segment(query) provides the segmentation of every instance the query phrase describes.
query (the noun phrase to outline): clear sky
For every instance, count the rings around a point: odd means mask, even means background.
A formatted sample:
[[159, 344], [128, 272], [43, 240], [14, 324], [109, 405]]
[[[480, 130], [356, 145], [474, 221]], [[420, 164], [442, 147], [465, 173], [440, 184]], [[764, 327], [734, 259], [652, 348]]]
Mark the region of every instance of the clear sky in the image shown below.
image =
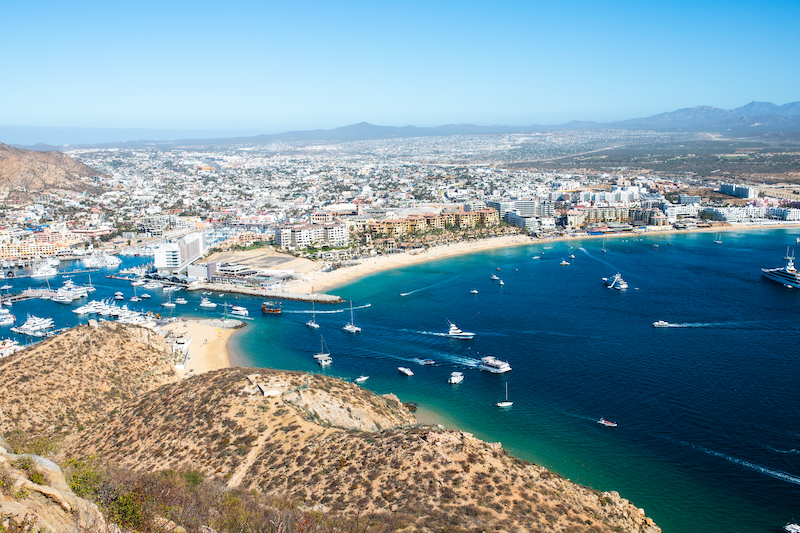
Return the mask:
[[755, 100], [780, 104], [800, 100], [800, 1], [569, 1], [303, 1], [88, 1], [62, 2], [32, 0], [3, 3], [0, 125], [197, 130], [247, 134], [336, 127], [364, 121], [376, 124], [429, 126], [453, 123], [522, 125], [562, 123], [571, 120], [619, 121], [702, 104], [731, 109]]

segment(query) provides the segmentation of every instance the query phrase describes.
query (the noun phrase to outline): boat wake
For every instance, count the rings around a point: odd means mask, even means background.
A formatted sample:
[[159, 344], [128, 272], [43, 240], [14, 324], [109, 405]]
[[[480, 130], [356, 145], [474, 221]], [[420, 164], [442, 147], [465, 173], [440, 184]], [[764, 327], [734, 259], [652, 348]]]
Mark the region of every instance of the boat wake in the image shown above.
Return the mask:
[[438, 286], [445, 283], [456, 279], [461, 276], [455, 276], [450, 278], [449, 278], [425, 287], [420, 288], [409, 292], [401, 293], [400, 292], [400, 296], [406, 296], [425, 290]]
[[772, 469], [738, 458], [697, 445], [692, 444], [681, 441], [676, 442], [693, 448], [706, 454], [718, 457], [752, 470], [789, 483], [800, 485], [800, 477], [796, 476], [777, 470]]
[[576, 414], [565, 411], [562, 411], [565, 415], [576, 418], [590, 421], [595, 422], [597, 421], [597, 417], [592, 417], [581, 415]]
[[447, 337], [447, 333], [436, 332], [420, 331], [406, 330], [402, 330], [400, 331], [405, 331], [415, 333], [422, 335], [434, 336], [443, 337]]
[[673, 328], [694, 328], [717, 327], [726, 327], [724, 326], [734, 327], [741, 324], [739, 323], [703, 323], [700, 322], [696, 323], [671, 323], [666, 327]]
[[[322, 311], [318, 310], [283, 310], [282, 313], [297, 314], [333, 314], [345, 312], [350, 310], [350, 308], [343, 308], [345, 309], [327, 310]], [[366, 308], [371, 307], [371, 304], [366, 304], [361, 306], [355, 306], [351, 309], [362, 309]]]

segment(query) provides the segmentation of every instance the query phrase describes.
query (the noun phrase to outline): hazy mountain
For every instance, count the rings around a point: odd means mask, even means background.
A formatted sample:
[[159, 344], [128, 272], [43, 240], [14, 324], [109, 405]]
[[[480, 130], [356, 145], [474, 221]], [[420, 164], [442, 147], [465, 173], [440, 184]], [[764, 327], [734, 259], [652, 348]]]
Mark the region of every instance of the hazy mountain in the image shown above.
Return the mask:
[[[320, 129], [248, 136], [228, 137], [199, 137], [174, 139], [175, 131], [139, 130], [115, 130], [131, 134], [141, 132], [150, 135], [139, 140], [89, 144], [84, 141], [72, 141], [72, 147], [88, 146], [101, 148], [106, 147], [134, 148], [151, 147], [168, 148], [178, 146], [228, 146], [246, 144], [269, 144], [285, 142], [344, 142], [432, 136], [503, 134], [518, 133], [530, 133], [561, 130], [604, 129], [641, 129], [665, 131], [715, 131], [731, 133], [759, 135], [800, 132], [800, 102], [792, 102], [779, 106], [769, 102], [752, 102], [741, 107], [729, 110], [708, 106], [681, 109], [648, 117], [603, 123], [577, 120], [557, 125], [499, 126], [483, 126], [471, 124], [452, 124], [433, 127], [402, 126], [380, 126], [364, 122], [327, 130]], [[53, 146], [40, 144], [32, 146], [13, 145], [32, 150], [64, 149]], [[4, 134], [11, 135], [12, 131], [9, 127], [0, 127], [0, 140]], [[98, 130], [98, 135], [108, 138], [114, 130]], [[80, 138], [90, 137], [88, 129], [80, 129]], [[47, 128], [39, 128], [43, 136]]]

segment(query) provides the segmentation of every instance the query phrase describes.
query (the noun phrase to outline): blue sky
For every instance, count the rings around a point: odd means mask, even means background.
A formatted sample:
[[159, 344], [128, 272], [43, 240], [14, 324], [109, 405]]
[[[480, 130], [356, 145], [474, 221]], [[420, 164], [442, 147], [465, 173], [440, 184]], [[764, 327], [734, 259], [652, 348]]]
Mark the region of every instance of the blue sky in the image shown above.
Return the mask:
[[5, 2], [1, 38], [4, 77], [0, 81], [0, 125], [63, 127], [198, 130], [248, 134], [335, 127], [365, 121], [377, 124], [430, 126], [451, 123], [502, 124], [554, 124], [574, 120], [623, 120], [702, 104], [731, 109], [755, 100], [782, 104], [800, 99], [800, 2], [585, 2], [581, 1], [431, 2], [194, 1], [154, 2], [31, 2]]

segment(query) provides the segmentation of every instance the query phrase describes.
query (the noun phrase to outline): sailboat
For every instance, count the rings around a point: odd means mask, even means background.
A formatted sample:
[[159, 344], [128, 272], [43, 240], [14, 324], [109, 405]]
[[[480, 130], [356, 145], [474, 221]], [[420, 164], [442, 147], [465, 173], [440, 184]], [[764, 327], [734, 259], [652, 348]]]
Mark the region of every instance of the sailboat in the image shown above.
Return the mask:
[[602, 253], [606, 253], [606, 251], [605, 244], [606, 240], [604, 236], [601, 251]]
[[719, 233], [718, 232], [715, 236], [714, 243], [717, 244], [722, 244], [722, 241]]
[[322, 335], [320, 335], [320, 340], [321, 344], [320, 351], [313, 356], [317, 363], [323, 366], [329, 366], [332, 362], [332, 358], [330, 357], [330, 353], [325, 351], [325, 347], [324, 340]]
[[355, 325], [354, 322], [353, 312], [353, 308], [352, 299], [351, 302], [351, 321], [346, 324], [342, 329], [347, 332], [356, 333], [361, 331], [361, 328]]
[[163, 307], [172, 308], [176, 307], [176, 304], [171, 301], [171, 292], [172, 291], [168, 292], [168, 301], [161, 304]]
[[505, 400], [496, 403], [496, 406], [500, 408], [505, 408], [510, 407], [513, 405], [513, 401], [509, 401], [508, 398], [508, 383], [506, 383], [505, 386]]
[[318, 323], [316, 323], [315, 318], [315, 309], [314, 302], [312, 302], [312, 318], [308, 321], [306, 322], [306, 326], [311, 327], [309, 328], [317, 329], [320, 327]]
[[141, 301], [141, 298], [136, 295], [136, 286], [133, 286], [134, 292], [134, 296], [130, 298], [129, 302], [130, 301], [133, 302], [137, 302]]

